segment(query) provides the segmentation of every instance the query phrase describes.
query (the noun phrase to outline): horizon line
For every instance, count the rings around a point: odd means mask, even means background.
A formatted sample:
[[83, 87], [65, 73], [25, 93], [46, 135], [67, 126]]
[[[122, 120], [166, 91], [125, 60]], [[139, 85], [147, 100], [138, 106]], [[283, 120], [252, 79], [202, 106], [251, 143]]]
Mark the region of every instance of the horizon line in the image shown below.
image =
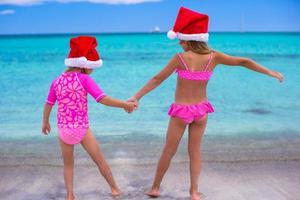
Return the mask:
[[[141, 32], [72, 32], [52, 33], [6, 33], [4, 34], [0, 33], [0, 36], [38, 36], [57, 35], [101, 35], [122, 35], [145, 34], [167, 34], [167, 31], [155, 32], [143, 31], [139, 31]], [[255, 33], [300, 33], [300, 29], [299, 31], [212, 31], [208, 33], [211, 33]]]

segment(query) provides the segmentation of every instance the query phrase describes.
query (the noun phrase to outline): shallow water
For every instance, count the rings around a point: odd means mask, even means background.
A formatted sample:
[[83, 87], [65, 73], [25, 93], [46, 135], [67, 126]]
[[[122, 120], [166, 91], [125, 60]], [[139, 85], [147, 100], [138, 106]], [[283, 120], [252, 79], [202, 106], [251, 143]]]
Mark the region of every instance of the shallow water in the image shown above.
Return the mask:
[[[285, 76], [285, 81], [282, 85], [274, 79], [248, 70], [240, 67], [229, 67], [221, 66], [217, 67], [208, 87], [208, 96], [216, 111], [209, 116], [206, 135], [242, 137], [245, 133], [257, 135], [265, 133], [282, 133], [294, 135], [299, 135], [300, 107], [299, 77], [300, 67], [300, 33], [211, 33], [210, 38], [210, 46], [214, 49], [233, 55], [249, 57], [269, 68], [282, 72]], [[70, 35], [45, 35], [43, 36], [0, 36], [0, 65], [2, 69], [0, 76], [0, 140], [22, 140], [27, 137], [34, 139], [41, 137], [40, 129], [43, 106], [51, 81], [64, 70], [64, 59], [67, 55]], [[104, 65], [101, 69], [95, 70], [92, 76], [104, 91], [110, 96], [122, 99], [126, 99], [136, 92], [145, 82], [159, 71], [167, 62], [170, 57], [181, 50], [177, 42], [168, 40], [164, 34], [101, 34], [96, 36], [99, 42], [99, 49], [101, 57], [104, 61]], [[143, 98], [138, 111], [130, 115], [121, 110], [102, 106], [89, 99], [89, 112], [91, 128], [96, 136], [128, 135], [134, 140], [134, 134], [164, 136], [168, 121], [167, 110], [173, 99], [176, 78], [175, 73], [157, 89]], [[56, 137], [55, 120], [56, 106], [51, 117], [53, 133], [51, 137]]]

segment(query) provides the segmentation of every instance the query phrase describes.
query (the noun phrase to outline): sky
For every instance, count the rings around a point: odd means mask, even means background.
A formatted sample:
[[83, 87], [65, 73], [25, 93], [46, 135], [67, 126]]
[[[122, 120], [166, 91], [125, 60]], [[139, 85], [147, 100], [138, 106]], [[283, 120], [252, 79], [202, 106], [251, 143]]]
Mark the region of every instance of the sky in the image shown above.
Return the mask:
[[209, 32], [234, 32], [238, 31], [269, 32], [300, 32], [300, 0], [0, 0], [0, 34], [41, 34], [64, 33], [100, 33], [123, 32], [150, 32], [157, 26], [164, 32], [171, 29], [176, 18], [178, 10], [181, 6], [210, 15]]

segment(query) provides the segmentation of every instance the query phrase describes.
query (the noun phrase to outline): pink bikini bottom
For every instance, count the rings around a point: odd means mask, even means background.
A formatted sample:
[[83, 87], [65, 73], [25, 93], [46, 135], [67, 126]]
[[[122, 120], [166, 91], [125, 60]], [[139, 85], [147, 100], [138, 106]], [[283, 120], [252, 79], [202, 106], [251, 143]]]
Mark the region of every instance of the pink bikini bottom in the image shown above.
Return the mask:
[[64, 142], [64, 143], [72, 145], [80, 143], [83, 139], [87, 132], [87, 129], [89, 128], [60, 128], [59, 126], [58, 131], [60, 139]]
[[189, 105], [173, 103], [170, 107], [168, 113], [169, 116], [173, 117], [177, 117], [184, 121], [185, 123], [189, 124], [196, 120], [200, 119], [208, 113], [210, 113], [214, 112], [214, 109], [212, 105], [207, 101], [203, 101], [196, 104]]

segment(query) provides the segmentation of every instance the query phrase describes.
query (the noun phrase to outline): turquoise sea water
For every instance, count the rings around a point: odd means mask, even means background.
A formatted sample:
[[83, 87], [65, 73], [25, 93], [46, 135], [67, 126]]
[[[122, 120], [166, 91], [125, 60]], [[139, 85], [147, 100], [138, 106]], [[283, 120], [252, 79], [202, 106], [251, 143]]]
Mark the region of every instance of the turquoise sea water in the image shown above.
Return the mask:
[[[267, 67], [282, 72], [285, 77], [285, 81], [282, 85], [275, 79], [253, 72], [241, 67], [218, 66], [208, 86], [208, 96], [216, 111], [209, 116], [206, 134], [213, 136], [226, 136], [243, 137], [249, 135], [267, 134], [271, 137], [279, 133], [289, 135], [300, 135], [300, 41], [300, 33], [211, 33], [210, 38], [210, 45], [213, 49], [237, 56], [249, 57]], [[9, 139], [16, 140], [28, 137], [33, 138], [41, 138], [40, 132], [43, 106], [51, 81], [65, 70], [64, 59], [67, 55], [69, 50], [69, 40], [72, 35], [46, 35], [42, 36], [0, 36], [0, 64], [1, 68], [0, 79], [0, 140]], [[103, 67], [94, 71], [92, 76], [104, 91], [109, 95], [116, 98], [127, 99], [155, 74], [160, 71], [174, 54], [181, 51], [178, 41], [169, 41], [165, 34], [100, 34], [96, 35], [99, 44], [98, 49], [104, 62]], [[159, 87], [141, 100], [139, 109], [134, 113], [129, 115], [122, 110], [103, 106], [94, 102], [92, 98], [89, 98], [89, 116], [92, 129], [97, 136], [149, 134], [164, 136], [168, 121], [167, 109], [173, 100], [176, 79], [176, 75], [174, 74]], [[56, 105], [52, 111], [51, 122], [53, 133], [51, 137], [56, 137]]]

